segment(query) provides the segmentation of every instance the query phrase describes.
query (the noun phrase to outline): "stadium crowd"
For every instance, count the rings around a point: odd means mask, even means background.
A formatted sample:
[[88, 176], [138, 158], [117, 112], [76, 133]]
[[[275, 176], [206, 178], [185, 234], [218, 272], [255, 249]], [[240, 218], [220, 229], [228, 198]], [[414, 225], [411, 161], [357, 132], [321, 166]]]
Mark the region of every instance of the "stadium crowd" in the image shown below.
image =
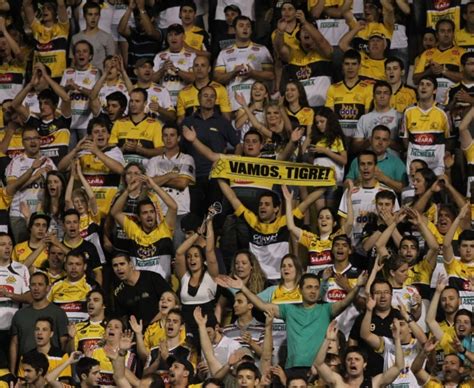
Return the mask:
[[453, 0], [0, 0], [0, 387], [241, 387], [384, 387], [403, 388], [474, 387], [473, 297], [474, 293], [474, 1]]

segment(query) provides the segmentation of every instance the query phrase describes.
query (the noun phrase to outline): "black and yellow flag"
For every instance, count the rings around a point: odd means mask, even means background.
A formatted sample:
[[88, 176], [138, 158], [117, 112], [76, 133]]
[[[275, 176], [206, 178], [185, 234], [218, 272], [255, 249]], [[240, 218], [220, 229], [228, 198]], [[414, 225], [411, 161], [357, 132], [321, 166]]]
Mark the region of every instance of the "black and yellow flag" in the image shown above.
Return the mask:
[[246, 178], [258, 182], [269, 184], [280, 184], [299, 186], [335, 186], [335, 176], [334, 171], [331, 167], [320, 166], [267, 159], [263, 158], [245, 157], [234, 155], [221, 155], [221, 158], [215, 164], [210, 174], [210, 178], [220, 178], [232, 180]]

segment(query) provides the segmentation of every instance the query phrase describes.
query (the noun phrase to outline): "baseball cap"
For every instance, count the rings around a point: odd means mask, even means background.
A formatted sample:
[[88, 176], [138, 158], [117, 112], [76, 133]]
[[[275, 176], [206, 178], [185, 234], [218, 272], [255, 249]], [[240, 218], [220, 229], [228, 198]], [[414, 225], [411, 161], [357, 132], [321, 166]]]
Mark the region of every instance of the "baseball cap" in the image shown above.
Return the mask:
[[345, 234], [343, 234], [336, 236], [333, 240], [333, 245], [335, 241], [341, 240], [346, 242], [350, 245], [352, 245], [351, 239]]
[[175, 24], [170, 25], [167, 29], [167, 33], [174, 32], [178, 34], [181, 34], [185, 32], [183, 26], [180, 24], [175, 23]]
[[380, 38], [381, 39], [386, 39], [386, 37], [384, 33], [380, 31], [376, 30], [375, 30], [371, 32], [369, 36], [369, 39], [376, 37]]
[[194, 368], [193, 366], [187, 359], [183, 358], [179, 358], [172, 355], [170, 355], [167, 359], [166, 361], [169, 367], [170, 366], [176, 362], [184, 366], [185, 368], [189, 373], [188, 381], [192, 379], [194, 375]]
[[137, 60], [135, 64], [135, 68], [138, 68], [142, 66], [147, 63], [152, 65], [153, 67], [154, 65], [154, 60], [149, 57], [145, 57], [147, 58], [141, 58]]

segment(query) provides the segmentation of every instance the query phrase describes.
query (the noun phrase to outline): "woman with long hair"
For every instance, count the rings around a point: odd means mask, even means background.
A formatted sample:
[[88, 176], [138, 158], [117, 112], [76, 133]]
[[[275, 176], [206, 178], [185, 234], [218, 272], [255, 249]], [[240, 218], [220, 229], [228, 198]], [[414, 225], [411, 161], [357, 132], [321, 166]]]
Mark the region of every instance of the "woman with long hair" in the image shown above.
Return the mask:
[[266, 281], [266, 277], [255, 255], [250, 251], [246, 249], [242, 249], [235, 252], [232, 262], [230, 276], [241, 279], [246, 287], [254, 293], [257, 294], [263, 291]]
[[51, 217], [51, 221], [49, 231], [55, 233], [60, 241], [64, 234], [61, 219], [66, 207], [65, 196], [66, 183], [63, 174], [57, 171], [48, 171], [46, 178], [46, 187], [44, 194], [43, 201], [37, 205], [37, 212], [43, 212]]
[[[344, 168], [348, 161], [347, 153], [345, 143], [345, 137], [337, 117], [333, 111], [325, 106], [317, 110], [315, 116], [311, 144], [307, 150], [314, 155], [313, 164], [325, 166], [334, 168], [337, 186], [341, 186], [344, 178]], [[336, 187], [326, 189], [324, 196], [316, 201], [316, 210], [318, 211], [324, 207], [334, 207], [338, 201]]]

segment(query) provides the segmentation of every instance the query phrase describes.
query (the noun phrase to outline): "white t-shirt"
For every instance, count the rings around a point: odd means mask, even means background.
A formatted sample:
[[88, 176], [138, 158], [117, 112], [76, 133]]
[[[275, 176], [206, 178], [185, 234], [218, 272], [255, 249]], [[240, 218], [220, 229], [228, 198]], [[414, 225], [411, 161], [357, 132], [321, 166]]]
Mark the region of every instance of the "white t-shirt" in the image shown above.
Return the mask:
[[[415, 376], [411, 370], [411, 366], [419, 351], [416, 339], [412, 338], [409, 344], [402, 344], [402, 348], [403, 352], [405, 365], [403, 369], [395, 380], [390, 386], [393, 388], [418, 387], [418, 384]], [[383, 354], [384, 362], [384, 372], [386, 372], [391, 366], [395, 364], [395, 346], [393, 340], [386, 337], [382, 337], [384, 344], [384, 350]]]
[[128, 106], [129, 96], [128, 91], [125, 84], [121, 82], [119, 82], [113, 85], [108, 85], [105, 83], [100, 90], [99, 93], [98, 97], [100, 102], [103, 109], [105, 109], [107, 105], [107, 101], [106, 98], [111, 94], [118, 91], [125, 95], [127, 99], [127, 107], [125, 113], [128, 111]]
[[243, 16], [249, 17], [252, 21], [256, 21], [255, 14], [255, 0], [218, 0], [216, 8], [215, 20], [225, 20], [225, 16], [224, 11], [225, 7], [229, 5], [237, 5], [240, 9]]
[[[183, 48], [180, 52], [172, 52], [168, 49], [157, 54], [154, 59], [154, 66], [153, 70], [156, 72], [162, 67], [165, 61], [170, 60], [174, 66], [184, 71], [188, 72], [192, 71], [193, 63], [196, 56], [194, 52], [190, 52]], [[159, 83], [162, 87], [168, 90], [173, 105], [176, 107], [178, 92], [187, 85], [181, 77], [170, 70], [168, 70], [161, 79]]]
[[[150, 113], [151, 111], [148, 105], [153, 102], [157, 102], [163, 109], [168, 110], [175, 110], [169, 91], [165, 88], [158, 85], [159, 84], [152, 83], [152, 85], [148, 88], [146, 90], [148, 94], [147, 107], [146, 105], [145, 112]], [[160, 117], [156, 113], [152, 113], [155, 118]]]
[[[194, 160], [190, 155], [179, 152], [169, 160], [164, 154], [151, 158], [148, 163], [146, 174], [151, 177], [160, 176], [173, 171], [176, 171], [180, 177], [184, 177], [189, 178], [191, 182], [195, 182], [195, 164]], [[188, 186], [184, 190], [180, 190], [165, 186], [161, 186], [176, 202], [178, 206], [178, 215], [186, 214], [190, 212], [190, 195]], [[160, 198], [160, 205], [164, 215], [167, 211], [167, 207]]]
[[[46, 174], [44, 174], [43, 177], [30, 184], [28, 187], [24, 187], [21, 191], [17, 191], [14, 196], [10, 208], [10, 217], [21, 217], [20, 207], [20, 203], [26, 203], [32, 212], [36, 211], [37, 206], [42, 198], [43, 192], [46, 186], [45, 182]], [[17, 179], [25, 173], [32, 165], [35, 159], [29, 158], [24, 154], [14, 157], [7, 167], [6, 172], [7, 181]], [[50, 158], [46, 158], [45, 163], [40, 167], [51, 166], [52, 170], [56, 170], [56, 166]], [[37, 171], [36, 169], [33, 174]]]
[[[5, 289], [9, 292], [20, 294], [26, 293], [29, 289], [29, 281], [30, 277], [29, 272], [26, 266], [13, 260], [8, 266], [0, 266], [0, 287]], [[10, 328], [13, 315], [18, 311], [20, 304], [6, 297], [0, 297], [0, 330], [9, 330]]]
[[240, 343], [235, 340], [224, 335], [222, 337], [218, 344], [213, 345], [214, 353], [219, 362], [223, 365], [227, 363], [230, 356], [237, 350], [241, 348]]
[[383, 125], [389, 128], [391, 135], [391, 139], [398, 139], [399, 135], [399, 128], [401, 121], [403, 115], [393, 108], [386, 112], [378, 112], [374, 110], [368, 113], [361, 116], [357, 124], [357, 128], [355, 133], [354, 138], [362, 138], [369, 139], [372, 134], [373, 128], [378, 125]]
[[[272, 56], [266, 47], [252, 42], [246, 47], [237, 47], [235, 44], [227, 48], [220, 51], [215, 66], [216, 73], [220, 71], [225, 73], [233, 71], [239, 65], [248, 65], [253, 69], [259, 71], [272, 68], [273, 62]], [[240, 106], [235, 99], [235, 93], [242, 93], [247, 101], [250, 101], [250, 91], [255, 79], [251, 78], [244, 79], [240, 76], [237, 76], [231, 80], [227, 86], [228, 93], [232, 108], [232, 110], [237, 110]]]

